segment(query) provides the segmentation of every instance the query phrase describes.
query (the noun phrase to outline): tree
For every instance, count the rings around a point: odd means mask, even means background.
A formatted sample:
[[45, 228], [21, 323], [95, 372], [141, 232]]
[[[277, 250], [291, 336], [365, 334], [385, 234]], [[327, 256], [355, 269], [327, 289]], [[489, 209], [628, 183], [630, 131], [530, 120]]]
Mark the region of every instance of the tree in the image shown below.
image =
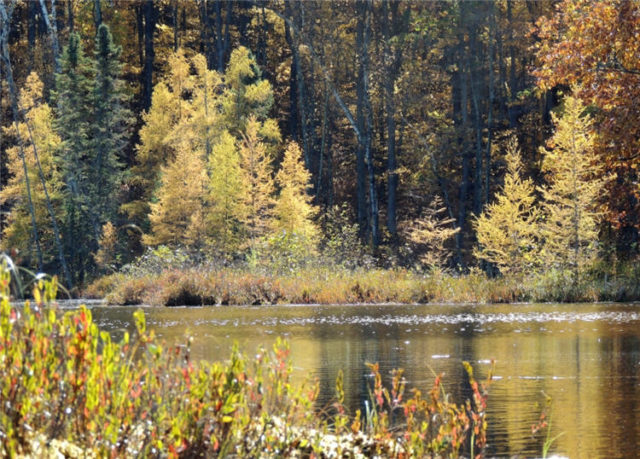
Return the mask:
[[122, 210], [128, 215], [131, 220], [146, 230], [148, 226], [147, 216], [150, 211], [149, 204], [156, 190], [160, 185], [160, 172], [163, 166], [175, 160], [176, 143], [182, 139], [183, 135], [176, 128], [191, 116], [193, 112], [193, 105], [186, 97], [192, 86], [192, 79], [190, 75], [190, 64], [183, 49], [179, 49], [168, 57], [169, 73], [154, 87], [151, 106], [142, 116], [143, 124], [139, 132], [140, 142], [137, 147], [136, 163], [132, 168], [128, 184], [132, 189], [132, 198], [122, 206]]
[[150, 204], [151, 210], [149, 217], [152, 233], [143, 235], [143, 243], [147, 245], [172, 244], [184, 244], [188, 242], [186, 234], [193, 243], [204, 240], [204, 235], [201, 220], [196, 217], [202, 215], [206, 195], [207, 183], [207, 177], [204, 159], [198, 152], [194, 152], [189, 142], [185, 141], [177, 146], [175, 158], [161, 169], [161, 184], [157, 192], [157, 201]]
[[507, 169], [502, 190], [477, 218], [475, 224], [478, 246], [474, 252], [476, 257], [495, 264], [503, 274], [521, 273], [526, 269], [535, 265], [539, 240], [539, 231], [538, 226], [539, 212], [538, 208], [534, 206], [535, 198], [534, 194], [535, 188], [531, 179], [522, 179], [522, 173], [521, 154], [515, 136], [508, 143], [505, 159], [507, 164]]
[[94, 212], [98, 215], [100, 227], [109, 222], [115, 221], [119, 203], [117, 198], [123, 178], [123, 163], [121, 155], [128, 142], [129, 128], [131, 124], [131, 111], [126, 107], [129, 99], [125, 91], [124, 83], [121, 79], [122, 67], [120, 62], [121, 48], [114, 45], [108, 26], [100, 24], [97, 31], [94, 53], [94, 79], [89, 101], [92, 113], [92, 121], [89, 127], [88, 147], [91, 157], [87, 168], [89, 181], [87, 189]]
[[573, 86], [573, 95], [581, 100], [586, 105], [593, 107], [594, 123], [597, 133], [595, 150], [605, 171], [616, 175], [616, 180], [608, 181], [606, 185], [607, 207], [606, 214], [608, 222], [618, 230], [617, 239], [620, 255], [626, 257], [638, 252], [629, 248], [637, 245], [640, 227], [640, 189], [637, 185], [640, 165], [640, 151], [637, 140], [640, 136], [640, 114], [637, 109], [637, 101], [640, 96], [640, 68], [637, 57], [640, 52], [640, 37], [637, 32], [640, 4], [634, 1], [620, 0], [564, 0], [555, 5], [554, 14], [538, 20], [537, 65], [536, 73], [538, 86], [545, 90]]
[[312, 197], [306, 192], [310, 185], [310, 174], [306, 169], [302, 161], [302, 153], [298, 145], [294, 142], [290, 142], [286, 149], [280, 169], [276, 176], [276, 181], [280, 190], [274, 210], [275, 218], [273, 222], [273, 230], [277, 237], [294, 238], [301, 240], [300, 244], [306, 252], [313, 252], [317, 241], [318, 229], [312, 219], [316, 213], [316, 209], [311, 203]]
[[548, 144], [548, 148], [541, 148], [544, 158], [542, 170], [547, 174], [549, 185], [541, 188], [544, 201], [543, 209], [545, 220], [543, 227], [544, 246], [543, 257], [547, 263], [562, 268], [570, 269], [576, 282], [578, 276], [597, 254], [598, 224], [603, 214], [598, 208], [598, 201], [601, 197], [605, 182], [602, 177], [603, 167], [598, 161], [594, 146], [596, 142], [592, 118], [585, 114], [585, 107], [580, 100], [572, 96], [567, 96], [564, 100], [562, 117], [553, 115], [555, 132]]
[[53, 114], [51, 109], [42, 99], [43, 84], [36, 74], [31, 73], [20, 93], [19, 105], [23, 109], [24, 121], [18, 124], [19, 134], [13, 129], [5, 129], [8, 135], [19, 135], [21, 139], [30, 140], [7, 149], [7, 167], [11, 177], [6, 187], [0, 191], [0, 204], [12, 204], [12, 210], [9, 215], [2, 242], [3, 250], [16, 249], [20, 259], [26, 261], [30, 259], [29, 255], [33, 242], [31, 214], [25, 181], [25, 171], [22, 159], [23, 153], [31, 188], [31, 199], [40, 241], [43, 248], [43, 267], [36, 266], [35, 261], [31, 258], [30, 267], [54, 272], [58, 256], [55, 238], [48, 213], [45, 192], [40, 178], [34, 150], [31, 139], [35, 142], [40, 164], [49, 196], [56, 218], [61, 219], [64, 213], [61, 205], [62, 195], [62, 181], [55, 164], [55, 154], [62, 141], [53, 128]]
[[247, 48], [240, 46], [233, 51], [226, 69], [224, 80], [227, 88], [222, 95], [221, 104], [224, 126], [232, 135], [236, 136], [243, 132], [250, 115], [254, 116], [261, 124], [260, 133], [267, 142], [280, 142], [280, 134], [276, 121], [267, 117], [273, 105], [273, 90], [270, 83], [264, 79], [254, 57]]
[[255, 248], [258, 239], [267, 234], [272, 219], [275, 189], [272, 174], [271, 157], [266, 153], [266, 148], [259, 134], [260, 124], [252, 114], [247, 123], [245, 132], [239, 146], [242, 168], [246, 175], [245, 191], [245, 205], [247, 209], [247, 215], [246, 226], [251, 248]]
[[225, 129], [220, 137], [219, 141], [213, 148], [213, 152], [209, 159], [209, 171], [210, 175], [209, 188], [209, 201], [208, 226], [215, 246], [228, 254], [238, 248], [244, 237], [244, 226], [248, 213], [246, 204], [248, 200], [246, 192], [247, 178], [244, 171], [240, 165], [240, 158], [234, 137]]

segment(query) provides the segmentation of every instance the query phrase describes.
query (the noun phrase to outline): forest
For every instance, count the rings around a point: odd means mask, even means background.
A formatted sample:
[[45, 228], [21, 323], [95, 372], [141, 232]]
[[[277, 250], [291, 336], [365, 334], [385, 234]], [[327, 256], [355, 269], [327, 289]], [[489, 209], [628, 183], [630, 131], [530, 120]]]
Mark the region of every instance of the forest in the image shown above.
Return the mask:
[[34, 272], [56, 273], [67, 288], [81, 288], [101, 276], [178, 267], [234, 268], [246, 271], [287, 272], [319, 265], [355, 270], [405, 270], [498, 278], [555, 272], [563, 282], [637, 276], [632, 263], [638, 259], [640, 134], [639, 3], [622, 0], [464, 1], [316, 0], [139, 0], [0, 0], [0, 162], [1, 248], [18, 264]]

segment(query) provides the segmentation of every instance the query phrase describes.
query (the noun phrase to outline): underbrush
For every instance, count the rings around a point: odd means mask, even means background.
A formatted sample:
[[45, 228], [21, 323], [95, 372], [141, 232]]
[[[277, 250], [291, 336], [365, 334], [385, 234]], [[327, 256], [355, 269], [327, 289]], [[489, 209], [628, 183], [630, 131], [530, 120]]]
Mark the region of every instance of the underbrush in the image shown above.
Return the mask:
[[[464, 364], [472, 396], [458, 405], [444, 392], [439, 375], [424, 396], [418, 388], [408, 391], [400, 370], [393, 372], [390, 387], [384, 386], [377, 364], [369, 365], [373, 378], [367, 412], [347, 413], [341, 375], [337, 378], [335, 402], [319, 411], [316, 402], [319, 387], [314, 381], [296, 385], [292, 379], [288, 343], [278, 340], [271, 350], [261, 349], [251, 358], [234, 348], [228, 360], [221, 362], [192, 362], [188, 340], [184, 346], [169, 347], [159, 342], [147, 328], [143, 312], [134, 312], [135, 332], [116, 343], [107, 332], [99, 330], [87, 308], [62, 313], [54, 305], [56, 282], [37, 283], [33, 302], [20, 307], [11, 306], [8, 295], [9, 275], [3, 271], [0, 276], [0, 454], [4, 457], [26, 456], [107, 457], [209, 457], [213, 456], [264, 457], [358, 457], [458, 457], [463, 454], [473, 457], [482, 453], [486, 442], [487, 421], [485, 416], [488, 385], [478, 384], [469, 365]], [[243, 283], [242, 274], [235, 273], [232, 282]], [[178, 296], [184, 284], [172, 291]]]

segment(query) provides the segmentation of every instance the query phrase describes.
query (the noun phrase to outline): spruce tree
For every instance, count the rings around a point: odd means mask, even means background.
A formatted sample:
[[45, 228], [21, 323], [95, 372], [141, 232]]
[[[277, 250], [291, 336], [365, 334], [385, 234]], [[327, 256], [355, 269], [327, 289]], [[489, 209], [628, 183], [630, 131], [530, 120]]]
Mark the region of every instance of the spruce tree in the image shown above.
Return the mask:
[[547, 174], [548, 186], [541, 188], [544, 201], [543, 209], [545, 218], [543, 233], [545, 242], [543, 256], [548, 264], [563, 269], [570, 269], [575, 283], [579, 275], [597, 255], [598, 227], [602, 214], [598, 207], [598, 201], [603, 192], [605, 182], [602, 176], [603, 168], [595, 154], [595, 135], [592, 118], [585, 113], [585, 107], [579, 99], [569, 96], [564, 99], [562, 117], [552, 113], [555, 131], [546, 148], [542, 147], [541, 152], [544, 156], [542, 170]]
[[537, 258], [537, 248], [539, 244], [539, 211], [534, 205], [535, 199], [534, 192], [535, 188], [531, 179], [522, 179], [522, 173], [521, 154], [517, 144], [517, 140], [514, 136], [508, 143], [505, 159], [507, 164], [507, 170], [502, 191], [496, 195], [494, 202], [488, 205], [480, 216], [476, 219], [475, 223], [478, 246], [474, 252], [475, 257], [494, 263], [503, 274], [521, 273], [526, 269], [534, 266]]
[[76, 282], [83, 280], [85, 274], [92, 264], [92, 258], [90, 254], [97, 246], [100, 225], [98, 215], [92, 205], [90, 194], [90, 178], [89, 163], [91, 158], [90, 133], [91, 107], [89, 101], [92, 88], [92, 65], [84, 54], [78, 33], [72, 33], [61, 57], [61, 73], [56, 75], [56, 90], [53, 94], [55, 102], [56, 114], [54, 126], [62, 141], [58, 155], [60, 168], [65, 185], [64, 194], [65, 219], [61, 228], [64, 248], [67, 255], [70, 267]]
[[88, 145], [91, 157], [88, 163], [88, 192], [91, 204], [99, 219], [100, 228], [106, 223], [115, 221], [119, 204], [117, 198], [123, 177], [123, 152], [128, 142], [129, 128], [132, 122], [132, 115], [127, 106], [129, 99], [121, 78], [122, 66], [120, 62], [121, 48], [114, 44], [108, 26], [100, 24], [95, 40], [94, 59], [94, 74], [93, 87], [89, 101], [92, 113]]

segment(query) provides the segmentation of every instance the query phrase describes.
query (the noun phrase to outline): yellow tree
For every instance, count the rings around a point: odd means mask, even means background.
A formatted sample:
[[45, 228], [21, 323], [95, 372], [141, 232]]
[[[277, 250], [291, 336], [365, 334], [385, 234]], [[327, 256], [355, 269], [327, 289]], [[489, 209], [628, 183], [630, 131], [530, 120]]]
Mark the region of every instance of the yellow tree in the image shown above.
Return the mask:
[[154, 87], [151, 108], [143, 114], [143, 125], [139, 131], [140, 141], [137, 148], [136, 164], [131, 171], [129, 185], [136, 198], [122, 206], [123, 211], [134, 221], [139, 224], [143, 223], [150, 210], [149, 203], [155, 191], [160, 185], [160, 170], [175, 158], [177, 145], [183, 140], [184, 132], [177, 132], [176, 127], [192, 116], [193, 111], [192, 102], [186, 97], [190, 94], [193, 84], [193, 79], [190, 73], [190, 64], [183, 50], [179, 49], [169, 57], [169, 74]]
[[592, 118], [584, 113], [586, 108], [579, 99], [569, 96], [564, 99], [562, 117], [553, 115], [555, 133], [549, 141], [548, 148], [540, 148], [544, 156], [542, 169], [547, 175], [549, 185], [541, 188], [544, 201], [545, 222], [543, 226], [544, 245], [543, 254], [546, 261], [557, 267], [570, 269], [576, 281], [579, 274], [588, 263], [592, 262], [597, 253], [598, 231], [598, 224], [602, 216], [597, 204], [603, 193], [605, 184], [602, 174], [603, 169], [595, 151], [595, 135]]
[[537, 251], [539, 232], [538, 223], [539, 211], [534, 205], [535, 200], [534, 193], [535, 188], [532, 180], [522, 178], [521, 155], [517, 144], [517, 140], [514, 136], [508, 143], [506, 155], [507, 170], [502, 191], [496, 195], [495, 199], [475, 221], [476, 234], [479, 246], [474, 251], [475, 257], [494, 263], [503, 274], [519, 273], [535, 264], [537, 257]]
[[[20, 94], [20, 106], [24, 111], [24, 122], [18, 124], [19, 134], [23, 142], [22, 148], [31, 190], [31, 198], [39, 237], [43, 248], [43, 256], [44, 268], [52, 269], [57, 255], [55, 251], [56, 245], [50, 216], [48, 212], [45, 193], [39, 173], [31, 139], [31, 134], [37, 150], [41, 168], [55, 217], [60, 221], [64, 214], [62, 203], [62, 190], [63, 182], [55, 163], [55, 155], [62, 143], [60, 138], [53, 129], [53, 116], [51, 108], [42, 99], [43, 84], [35, 73], [30, 73]], [[1, 245], [3, 250], [16, 249], [21, 256], [27, 256], [33, 241], [31, 215], [28, 205], [25, 175], [20, 146], [18, 145], [7, 149], [7, 167], [11, 177], [0, 193], [0, 204], [13, 205], [4, 232]], [[16, 135], [12, 127], [6, 130], [8, 135]]]
[[259, 133], [260, 123], [252, 114], [247, 123], [245, 132], [239, 145], [241, 164], [245, 174], [246, 181], [244, 185], [245, 193], [245, 204], [247, 211], [246, 226], [251, 248], [255, 250], [258, 239], [266, 234], [269, 228], [273, 214], [274, 198], [273, 198], [275, 190], [272, 175], [271, 159], [267, 153], [266, 148]]
[[243, 240], [244, 224], [247, 214], [247, 205], [246, 188], [248, 181], [240, 164], [240, 158], [234, 138], [228, 131], [224, 129], [218, 142], [213, 148], [209, 161], [209, 201], [208, 226], [215, 245], [224, 252], [229, 252], [235, 250]]
[[298, 145], [294, 142], [290, 142], [285, 152], [281, 167], [276, 176], [277, 185], [281, 189], [274, 210], [275, 218], [273, 222], [273, 227], [276, 237], [296, 242], [304, 252], [310, 253], [315, 251], [315, 247], [318, 234], [318, 229], [312, 219], [316, 212], [316, 208], [311, 204], [312, 196], [307, 193], [311, 176], [302, 161], [302, 153]]
[[157, 193], [157, 202], [150, 204], [151, 210], [149, 217], [152, 232], [143, 236], [143, 242], [148, 245], [169, 244], [196, 244], [204, 239], [204, 229], [201, 218], [206, 195], [207, 176], [204, 160], [200, 153], [194, 150], [189, 142], [185, 141], [179, 144], [175, 154], [175, 158], [162, 168], [162, 174], [161, 185]]

